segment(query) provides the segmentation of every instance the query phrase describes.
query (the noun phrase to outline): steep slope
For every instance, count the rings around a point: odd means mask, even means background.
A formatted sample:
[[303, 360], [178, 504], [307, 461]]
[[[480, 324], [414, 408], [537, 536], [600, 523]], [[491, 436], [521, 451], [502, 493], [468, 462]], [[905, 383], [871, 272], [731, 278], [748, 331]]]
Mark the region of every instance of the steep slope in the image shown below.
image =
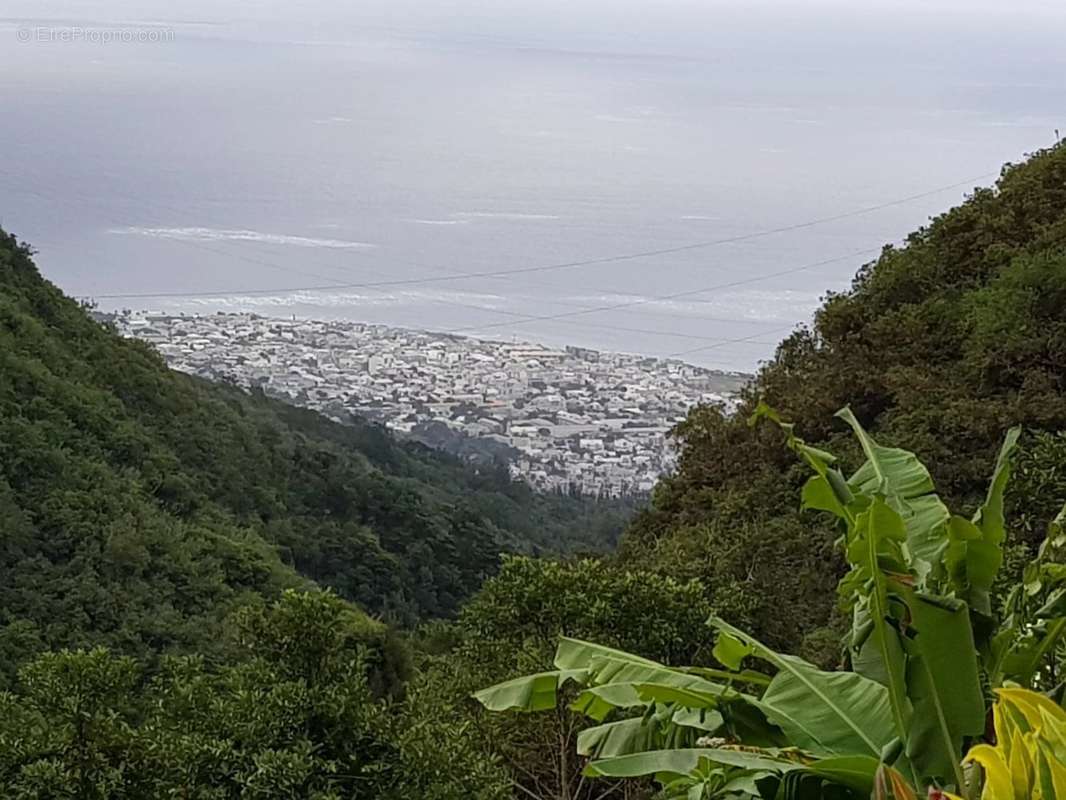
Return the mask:
[[781, 433], [766, 426], [751, 430], [745, 421], [761, 398], [797, 424], [798, 435], [849, 456], [852, 469], [862, 461], [834, 412], [847, 404], [879, 440], [919, 452], [951, 504], [972, 505], [982, 495], [1004, 429], [1018, 423], [1028, 430], [1011, 496], [1018, 560], [1056, 510], [1052, 504], [1066, 492], [1066, 384], [1066, 147], [1061, 145], [1004, 168], [996, 188], [977, 190], [964, 204], [940, 216], [860, 270], [849, 292], [827, 295], [811, 329], [801, 329], [784, 341], [747, 391], [739, 414], [727, 420], [711, 408], [696, 409], [675, 433], [685, 445], [677, 474], [659, 484], [651, 508], [635, 521], [622, 544], [626, 558], [652, 564], [662, 570], [703, 577], [714, 590], [715, 604], [777, 645], [797, 648], [806, 636], [809, 654], [827, 657], [834, 648], [832, 635], [818, 629], [832, 619], [838, 565], [831, 544], [834, 534], [814, 515], [797, 518], [795, 499], [805, 472], [782, 446]]
[[27, 248], [0, 231], [0, 668], [42, 648], [102, 642], [137, 655], [167, 649], [211, 651], [220, 620], [233, 605], [314, 579], [392, 621], [407, 623], [422, 617], [449, 613], [494, 569], [500, 550], [535, 551], [599, 550], [609, 546], [621, 527], [622, 510], [565, 498], [541, 498], [497, 472], [478, 473], [418, 445], [400, 445], [382, 430], [353, 420], [351, 427], [232, 387], [213, 385], [170, 371], [150, 348], [114, 335], [38, 274]]

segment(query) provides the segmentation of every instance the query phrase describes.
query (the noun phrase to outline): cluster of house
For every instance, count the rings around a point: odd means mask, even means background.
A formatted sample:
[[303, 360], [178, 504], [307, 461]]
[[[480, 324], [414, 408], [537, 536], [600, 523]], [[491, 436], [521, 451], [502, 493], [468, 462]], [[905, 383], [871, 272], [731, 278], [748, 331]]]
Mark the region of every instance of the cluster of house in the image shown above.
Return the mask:
[[220, 314], [193, 316], [124, 312], [110, 319], [121, 333], [151, 342], [175, 369], [214, 379], [232, 380], [343, 420], [352, 413], [381, 422], [399, 434], [411, 436], [471, 458], [505, 458], [512, 472], [540, 490], [615, 497], [644, 493], [674, 464], [675, 454], [667, 433], [697, 403], [726, 404], [749, 376], [705, 369], [681, 362], [577, 348], [553, 349], [530, 343], [490, 341], [354, 322], [278, 319], [246, 314]]

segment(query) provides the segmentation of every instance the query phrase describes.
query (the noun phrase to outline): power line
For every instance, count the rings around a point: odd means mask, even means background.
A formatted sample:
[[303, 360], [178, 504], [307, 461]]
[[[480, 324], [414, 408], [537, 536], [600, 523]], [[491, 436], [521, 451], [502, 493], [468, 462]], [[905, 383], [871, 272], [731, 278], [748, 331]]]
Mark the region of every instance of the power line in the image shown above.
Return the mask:
[[[744, 343], [753, 341], [756, 335], [752, 336], [724, 340], [720, 342], [677, 352], [667, 354], [664, 358], [677, 358], [689, 355], [695, 353], [713, 349], [730, 344]], [[785, 330], [791, 330], [795, 328], [797, 324], [793, 324], [758, 334], [762, 335], [766, 333], [781, 332]]]
[[[724, 338], [624, 326], [563, 320], [564, 324], [569, 324], [581, 327], [664, 336], [713, 342], [725, 342], [730, 340]], [[537, 317], [512, 311], [440, 298], [426, 298], [428, 302], [519, 318], [520, 322], [503, 324], [521, 324], [521, 321], [534, 321]], [[197, 242], [179, 239], [175, 242], [201, 250], [273, 267], [285, 271], [300, 272], [289, 267], [278, 265], [237, 253], [229, 252]], [[738, 324], [766, 324], [751, 320], [739, 320], [705, 316], [699, 315], [692, 319]], [[48, 196], [38, 191], [18, 187], [22, 191], [49, 201]], [[642, 303], [653, 302], [658, 298], [650, 298], [624, 304], [628, 305], [638, 305]], [[583, 311], [594, 311], [599, 309], [582, 305], [577, 307]], [[318, 275], [324, 279], [334, 281], [335, 285], [342, 283], [337, 279], [322, 275]], [[70, 197], [56, 198], [51, 199], [70, 203]], [[549, 301], [554, 304], [573, 305], [554, 299]], [[320, 262], [314, 262], [332, 268], [336, 266]], [[760, 344], [776, 344], [776, 342], [753, 342]], [[499, 327], [499, 324], [485, 327]], [[164, 207], [162, 203], [157, 206]]]
[[[829, 216], [741, 235], [664, 248], [617, 254], [595, 258], [499, 270], [459, 273], [429, 277], [268, 289], [179, 292], [106, 293], [93, 295], [98, 299], [112, 300], [208, 297], [241, 295], [249, 296], [347, 289], [369, 289], [415, 285], [490, 277], [502, 277], [592, 266], [654, 257], [748, 241], [868, 214], [930, 196], [987, 178], [990, 174], [980, 176], [877, 205]], [[254, 263], [266, 263], [271, 266], [277, 266], [261, 260], [245, 258]]]
[[[732, 340], [721, 337], [714, 337], [670, 331], [594, 323], [579, 322], [569, 319], [560, 319], [563, 323], [582, 327], [643, 334], [716, 342], [728, 342]], [[520, 318], [517, 322], [507, 323], [498, 323], [499, 327], [510, 324], [520, 324], [531, 321], [537, 321], [543, 318], [516, 312], [473, 304], [462, 303], [457, 301], [441, 301], [454, 306]], [[758, 341], [753, 336], [752, 343], [776, 345], [777, 341]], [[436, 331], [436, 333], [447, 334], [455, 333], [457, 329]], [[767, 331], [760, 331], [755, 337], [772, 333], [775, 329]], [[756, 322], [748, 320], [720, 320], [727, 322]], [[637, 302], [654, 302], [653, 298]], [[708, 318], [702, 317], [692, 317], [701, 321]], [[591, 312], [599, 309], [585, 309]], [[495, 323], [483, 327], [492, 327]]]
[[[622, 303], [589, 308], [556, 314], [531, 317], [526, 322], [557, 320], [588, 314], [619, 310], [654, 302], [679, 298], [739, 286], [792, 274], [864, 255], [880, 252], [881, 246], [853, 252], [840, 256], [775, 272], [715, 285], [663, 295], [655, 296]], [[447, 333], [481, 330], [509, 325], [514, 323], [492, 323], [479, 326], [468, 326], [446, 330]]]
[[[592, 259], [511, 269], [468, 273], [454, 272], [438, 277], [402, 279], [349, 283], [323, 275], [304, 273], [330, 281], [330, 285], [310, 286], [283, 289], [207, 292], [116, 293], [94, 295], [97, 299], [174, 298], [207, 297], [223, 295], [258, 295], [343, 289], [376, 289], [479, 278], [505, 278], [515, 275], [631, 260], [753, 240], [767, 236], [802, 229], [871, 213], [926, 197], [989, 177], [992, 173], [884, 203], [835, 215], [737, 236], [660, 249], [626, 253]], [[579, 326], [714, 341], [716, 346], [733, 343], [751, 342], [773, 331], [765, 331], [737, 339], [725, 339], [596, 323], [572, 322], [573, 317], [624, 309], [735, 287], [799, 272], [862, 255], [878, 252], [881, 248], [870, 248], [845, 255], [775, 272], [700, 288], [599, 306], [577, 306], [578, 310], [545, 315], [530, 315], [439, 298], [427, 298], [430, 302], [521, 318], [517, 320], [448, 329], [441, 333], [471, 332], [543, 321], [558, 321]], [[178, 243], [202, 250], [283, 271], [300, 273], [289, 266], [211, 247], [198, 242], [176, 239]], [[18, 186], [22, 191], [48, 199], [45, 194]], [[751, 321], [719, 319], [723, 322], [747, 322]], [[692, 302], [713, 302], [707, 299], [696, 298]], [[710, 348], [700, 347], [686, 352], [695, 352]], [[333, 270], [338, 267], [319, 262]]]
[[[221, 249], [194, 241], [174, 238], [167, 241], [201, 250], [294, 274], [317, 277], [332, 283], [335, 288], [341, 288], [347, 285], [342, 278], [297, 269], [232, 251]], [[426, 298], [426, 302], [482, 310], [492, 313], [526, 317], [532, 316], [508, 312], [487, 306], [478, 306], [440, 298]], [[72, 204], [71, 191], [65, 191], [63, 196], [49, 196], [41, 192], [19, 186], [9, 188], [54, 202]], [[700, 320], [733, 324], [766, 324], [759, 321], [700, 315]], [[343, 265], [312, 259], [302, 254], [298, 260], [302, 263], [316, 264], [332, 270], [347, 268]], [[137, 201], [138, 207], [153, 206], [181, 214], [186, 213], [177, 207], [155, 201]], [[443, 267], [407, 262], [402, 262], [408, 266], [455, 274], [455, 270]], [[552, 298], [549, 303], [583, 309], [592, 308], [588, 305], [571, 303], [558, 298]], [[526, 280], [527, 285], [550, 288], [556, 288], [555, 284]], [[586, 291], [613, 292], [614, 290], [600, 287], [575, 287]], [[714, 300], [694, 298], [691, 303], [712, 303]], [[242, 241], [242, 246], [257, 246], [257, 241]], [[596, 324], [584, 323], [585, 327], [609, 327]], [[111, 217], [111, 222], [117, 226], [124, 224]], [[667, 312], [642, 312], [660, 316]], [[383, 274], [378, 270], [368, 269], [371, 274]], [[496, 276], [495, 280], [511, 280], [503, 276]], [[82, 200], [85, 205], [90, 205], [83, 195]], [[0, 169], [0, 174], [12, 175]], [[94, 297], [108, 297], [100, 295], [87, 295]]]

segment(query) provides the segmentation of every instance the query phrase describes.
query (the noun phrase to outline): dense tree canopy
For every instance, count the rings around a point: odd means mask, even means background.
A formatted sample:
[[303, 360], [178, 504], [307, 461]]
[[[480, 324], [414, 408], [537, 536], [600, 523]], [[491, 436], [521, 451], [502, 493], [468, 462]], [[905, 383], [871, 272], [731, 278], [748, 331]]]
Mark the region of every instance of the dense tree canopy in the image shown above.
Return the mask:
[[573, 498], [538, 496], [500, 470], [476, 471], [419, 445], [399, 443], [384, 430], [352, 418], [350, 426], [230, 386], [210, 384], [169, 370], [150, 347], [114, 335], [39, 275], [26, 248], [0, 232], [0, 685], [13, 677], [15, 666], [28, 656], [53, 647], [106, 645], [120, 652], [144, 657], [167, 652], [218, 653], [220, 621], [234, 608], [314, 581], [394, 623], [409, 624], [426, 617], [451, 614], [495, 569], [500, 551], [545, 552], [606, 549], [621, 527], [625, 509]]
[[879, 440], [922, 453], [944, 497], [963, 508], [976, 507], [1003, 431], [1016, 424], [1024, 426], [1020, 471], [1010, 496], [1015, 542], [1031, 548], [1056, 510], [1053, 505], [1066, 478], [1066, 452], [1061, 433], [1066, 427], [1066, 147], [1059, 146], [1006, 167], [995, 188], [979, 189], [962, 205], [941, 215], [860, 270], [849, 291], [828, 294], [811, 327], [801, 329], [785, 340], [746, 391], [739, 413], [727, 418], [709, 406], [694, 410], [675, 432], [683, 447], [677, 474], [660, 481], [651, 505], [631, 527], [623, 545], [624, 559], [683, 576], [702, 577], [722, 611], [776, 646], [805, 653], [825, 663], [833, 659], [835, 633], [822, 629], [834, 616], [832, 589], [843, 565], [828, 547], [835, 534], [816, 519], [798, 516], [795, 499], [804, 472], [784, 453], [778, 431], [750, 428], [746, 420], [761, 399], [778, 409], [805, 439], [840, 454], [855, 467], [862, 458], [833, 412], [846, 405]]
[[350, 797], [458, 800], [502, 798], [507, 786], [496, 764], [450, 726], [449, 708], [436, 699], [417, 695], [391, 702], [375, 697], [370, 676], [382, 670], [366, 649], [366, 626], [343, 601], [327, 594], [289, 592], [269, 608], [247, 609], [234, 618], [235, 657], [231, 663], [213, 670], [199, 657], [168, 657], [149, 675], [135, 660], [99, 649], [45, 653], [21, 668], [14, 693], [0, 693], [0, 794], [12, 798], [77, 798], [81, 800], [143, 800], [149, 798], [337, 800]]
[[[823, 668], [841, 665], [844, 623], [835, 589], [848, 564], [834, 544], [841, 531], [827, 516], [797, 511], [806, 468], [789, 453], [781, 429], [746, 422], [764, 399], [811, 445], [836, 453], [849, 475], [865, 458], [834, 411], [846, 406], [880, 444], [921, 452], [943, 500], [966, 517], [981, 504], [1004, 430], [1021, 425], [1006, 502], [1010, 523], [1000, 586], [982, 592], [1000, 600], [1022, 572], [1066, 493], [1066, 146], [1005, 168], [1002, 178], [862, 268], [849, 291], [828, 295], [813, 324], [788, 337], [745, 392], [737, 415], [700, 406], [677, 428], [681, 463], [627, 530], [617, 557], [558, 560], [528, 557], [610, 549], [624, 510], [569, 498], [536, 496], [501, 471], [472, 469], [355, 419], [346, 426], [258, 395], [172, 373], [144, 344], [120, 339], [39, 276], [24, 245], [0, 235], [0, 691], [0, 788], [13, 797], [497, 797], [507, 793], [574, 800], [643, 794], [647, 784], [591, 785], [569, 753], [600, 735], [569, 708], [575, 689], [565, 685], [545, 717], [485, 717], [469, 700], [470, 691], [544, 666], [561, 635], [588, 639], [669, 665], [715, 668], [708, 615], [723, 617], [771, 650], [801, 655]], [[405, 642], [388, 624], [410, 625], [439, 615]]]
[[[704, 623], [711, 610], [704, 588], [696, 581], [682, 581], [593, 559], [577, 559], [565, 562], [512, 556], [467, 604], [454, 622], [435, 623], [422, 630], [420, 683], [429, 693], [471, 713], [469, 694], [493, 681], [539, 669], [549, 660], [561, 635], [591, 638], [674, 664], [711, 663], [712, 632]], [[581, 772], [582, 762], [571, 755], [580, 734], [590, 725], [567, 706], [572, 696], [561, 697], [552, 715], [511, 717], [476, 713], [467, 717], [483, 751], [498, 758], [523, 796], [544, 799], [590, 800], [642, 796], [647, 793], [621, 783], [614, 791], [587, 779]]]

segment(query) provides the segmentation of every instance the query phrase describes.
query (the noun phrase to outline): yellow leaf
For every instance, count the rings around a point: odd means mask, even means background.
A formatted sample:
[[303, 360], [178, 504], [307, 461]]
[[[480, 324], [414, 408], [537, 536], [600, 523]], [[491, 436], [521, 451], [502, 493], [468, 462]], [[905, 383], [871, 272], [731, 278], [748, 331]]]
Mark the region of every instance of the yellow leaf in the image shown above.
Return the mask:
[[1030, 730], [1034, 730], [1040, 727], [1042, 722], [1041, 711], [1045, 712], [1055, 719], [1066, 722], [1066, 712], [1051, 699], [1042, 694], [1028, 690], [1017, 688], [1002, 688], [995, 691], [1001, 702], [1005, 702], [1014, 709], [1020, 711], [1028, 724]]
[[1005, 761], [1009, 759], [1010, 755], [1012, 734], [1017, 728], [1012, 719], [1012, 714], [1007, 703], [999, 699], [993, 707], [994, 726], [1000, 750]]
[[1035, 782], [1033, 758], [1031, 748], [1035, 750], [1035, 740], [1031, 734], [1024, 734], [1020, 731], [1016, 730], [1013, 735], [1010, 745], [1011, 749], [1010, 755], [1007, 761], [1013, 788], [1014, 795], [1019, 798], [1033, 798], [1031, 789]]
[[1066, 798], [1066, 764], [1064, 764], [1046, 741], [1040, 741], [1039, 746], [1040, 765], [1042, 769], [1042, 783], [1050, 782], [1050, 794], [1046, 789], [1044, 793], [1046, 798]]
[[1051, 745], [1057, 754], [1060, 761], [1066, 762], [1066, 718], [1058, 718], [1041, 708], [1041, 738]]
[[985, 770], [985, 787], [981, 800], [1031, 800], [1024, 795], [1016, 799], [1011, 778], [1011, 774], [1002, 752], [998, 749], [986, 744], [981, 744], [970, 748], [965, 761], [977, 763]]

